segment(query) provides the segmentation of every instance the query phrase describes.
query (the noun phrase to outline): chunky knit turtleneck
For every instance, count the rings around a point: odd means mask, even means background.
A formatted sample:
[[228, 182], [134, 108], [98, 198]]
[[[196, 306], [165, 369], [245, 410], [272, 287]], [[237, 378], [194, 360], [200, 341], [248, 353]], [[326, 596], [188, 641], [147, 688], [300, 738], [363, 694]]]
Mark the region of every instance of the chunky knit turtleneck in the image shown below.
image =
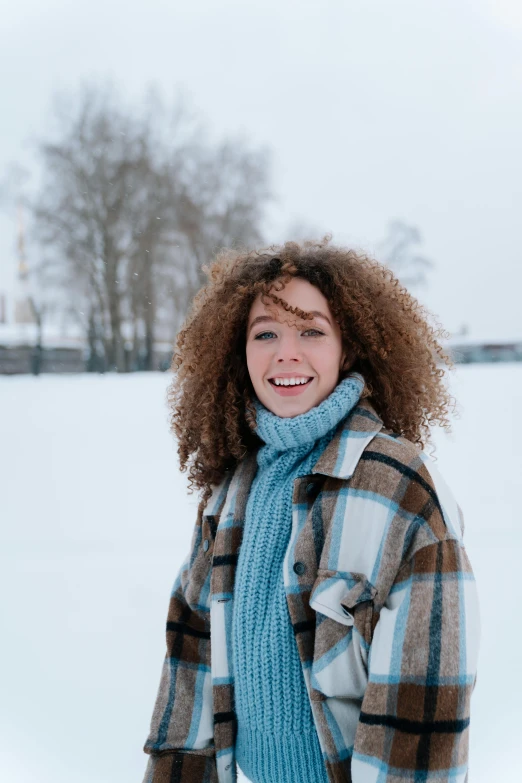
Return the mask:
[[315, 407], [295, 417], [278, 417], [255, 399], [257, 425], [256, 432], [264, 442], [257, 455], [258, 470], [252, 484], [246, 508], [243, 537], [240, 549], [235, 580], [232, 631], [232, 650], [234, 673], [235, 709], [238, 721], [236, 756], [239, 766], [253, 783], [327, 783], [327, 776], [316, 731], [287, 605], [283, 574], [283, 563], [292, 528], [292, 500], [294, 480], [299, 476], [307, 475], [335, 433], [337, 426], [357, 404], [364, 384], [363, 376], [353, 373], [338, 384], [328, 397]]

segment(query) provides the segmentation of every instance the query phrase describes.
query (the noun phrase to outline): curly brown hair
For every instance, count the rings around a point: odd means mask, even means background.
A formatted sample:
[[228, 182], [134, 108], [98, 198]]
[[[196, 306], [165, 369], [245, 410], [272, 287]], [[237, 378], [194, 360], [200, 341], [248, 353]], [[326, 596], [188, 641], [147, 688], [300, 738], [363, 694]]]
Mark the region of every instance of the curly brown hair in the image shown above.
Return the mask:
[[314, 318], [311, 314], [290, 305], [274, 292], [294, 276], [303, 278], [318, 288], [327, 299], [332, 313], [340, 327], [344, 345], [348, 349], [349, 361], [342, 369], [339, 380], [355, 369], [366, 379], [362, 397], [369, 397], [388, 430], [423, 446], [430, 440], [430, 426], [437, 424], [449, 431], [448, 410], [455, 405], [446, 388], [444, 364], [453, 369], [451, 357], [444, 352], [437, 338], [449, 336], [435, 320], [435, 329], [427, 320], [433, 317], [400, 283], [390, 269], [364, 254], [330, 244], [330, 236], [320, 241], [291, 242], [258, 250], [228, 249], [220, 251], [211, 264], [202, 267], [209, 280], [196, 294], [184, 323], [178, 333], [171, 367], [174, 377], [167, 391], [171, 430], [177, 439], [181, 470], [185, 471], [190, 458], [189, 487], [203, 488], [202, 503], [206, 502], [216, 484], [252, 450], [263, 443], [253, 430], [255, 423], [254, 392], [246, 364], [246, 327], [251, 306], [259, 293], [300, 318]]

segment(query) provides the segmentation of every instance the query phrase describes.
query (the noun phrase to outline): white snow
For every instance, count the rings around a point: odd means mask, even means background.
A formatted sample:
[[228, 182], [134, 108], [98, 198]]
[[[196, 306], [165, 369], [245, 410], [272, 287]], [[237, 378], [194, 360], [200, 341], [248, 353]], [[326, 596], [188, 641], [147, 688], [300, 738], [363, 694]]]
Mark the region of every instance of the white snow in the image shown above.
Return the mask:
[[[198, 497], [186, 493], [187, 475], [179, 473], [175, 442], [170, 434], [164, 397], [169, 374], [0, 377], [0, 475], [2, 479], [2, 545], [0, 567], [3, 637], [0, 682], [0, 779], [14, 783], [128, 783], [142, 780], [146, 757], [142, 750], [157, 689], [164, 650], [164, 628], [170, 588], [189, 545]], [[522, 460], [518, 447], [521, 438], [522, 364], [461, 365], [450, 383], [463, 408], [452, 437], [436, 431], [438, 467], [453, 490], [465, 514], [467, 549], [476, 575], [481, 601], [482, 635], [478, 681], [472, 700], [470, 783], [518, 780], [521, 700], [520, 651], [522, 637], [518, 615], [521, 599], [522, 538], [517, 490], [521, 489]]]

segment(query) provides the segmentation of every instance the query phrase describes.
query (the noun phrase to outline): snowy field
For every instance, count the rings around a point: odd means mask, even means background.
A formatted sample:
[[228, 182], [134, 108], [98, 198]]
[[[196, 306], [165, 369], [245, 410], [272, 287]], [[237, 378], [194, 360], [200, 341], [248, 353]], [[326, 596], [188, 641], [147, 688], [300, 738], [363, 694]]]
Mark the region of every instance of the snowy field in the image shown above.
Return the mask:
[[[164, 625], [172, 581], [189, 546], [198, 498], [186, 493], [186, 475], [178, 471], [175, 443], [169, 433], [164, 397], [168, 374], [137, 374], [130, 376], [86, 376], [0, 377], [0, 455], [2, 540], [0, 575], [2, 586], [2, 664], [0, 670], [0, 780], [13, 783], [140, 783], [147, 758], [142, 750], [157, 689], [164, 652]], [[482, 636], [478, 681], [472, 700], [470, 783], [518, 783], [522, 766], [517, 753], [521, 735], [521, 662], [522, 634], [517, 612], [521, 605], [522, 537], [518, 494], [521, 490], [522, 460], [519, 447], [522, 437], [522, 365], [460, 366], [450, 385], [461, 406], [461, 418], [454, 421], [454, 435], [436, 434], [438, 464], [465, 512], [467, 549], [476, 575], [481, 602]]]

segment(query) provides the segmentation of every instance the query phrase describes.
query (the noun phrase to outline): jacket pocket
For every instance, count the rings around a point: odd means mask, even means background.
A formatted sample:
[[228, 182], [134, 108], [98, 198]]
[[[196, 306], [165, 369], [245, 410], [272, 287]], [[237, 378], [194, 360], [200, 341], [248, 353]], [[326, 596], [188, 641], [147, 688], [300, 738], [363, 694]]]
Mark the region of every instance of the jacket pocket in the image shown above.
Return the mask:
[[312, 699], [321, 700], [327, 697], [362, 699], [367, 683], [367, 661], [372, 627], [373, 601], [377, 591], [365, 575], [357, 572], [342, 572], [319, 569], [310, 596], [310, 607], [316, 611], [316, 621], [313, 658], [311, 675]]
[[356, 609], [359, 605], [373, 600], [377, 592], [376, 589], [364, 574], [356, 572], [342, 572], [319, 569], [310, 596], [310, 606], [316, 611], [320, 612], [330, 618], [345, 625], [354, 625]]

